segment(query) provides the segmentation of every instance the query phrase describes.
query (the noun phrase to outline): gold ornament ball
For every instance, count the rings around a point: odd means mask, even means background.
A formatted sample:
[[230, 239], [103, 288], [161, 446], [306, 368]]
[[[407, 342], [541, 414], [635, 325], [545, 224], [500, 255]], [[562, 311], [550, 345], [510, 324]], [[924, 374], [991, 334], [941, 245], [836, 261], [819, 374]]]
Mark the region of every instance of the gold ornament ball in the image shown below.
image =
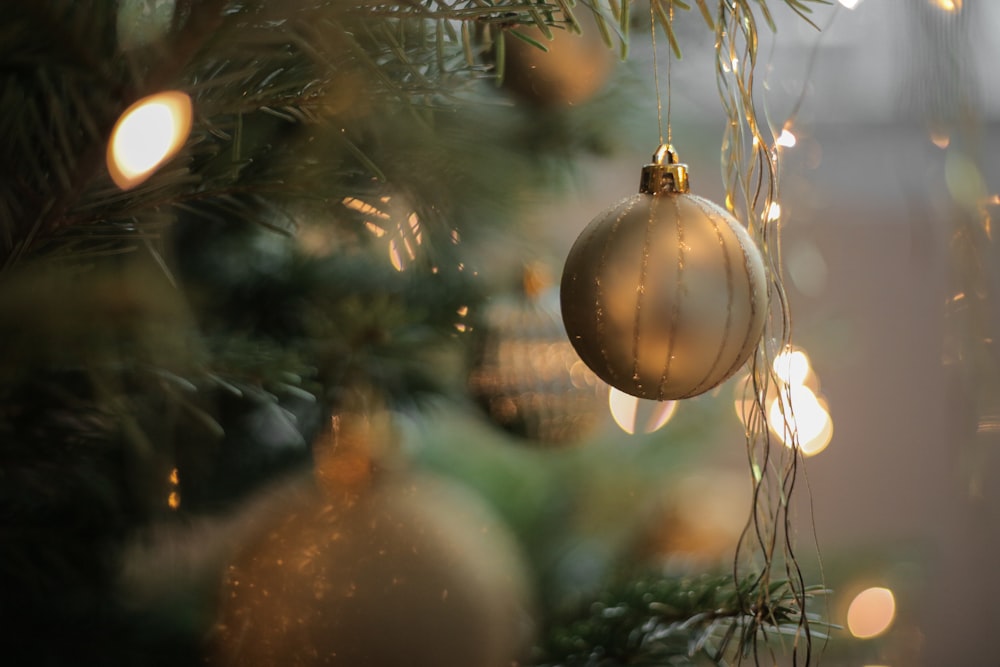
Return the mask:
[[525, 294], [500, 296], [486, 306], [484, 321], [487, 331], [470, 373], [468, 385], [471, 394], [493, 422], [507, 432], [537, 446], [568, 446], [579, 442], [591, 435], [606, 417], [607, 387], [580, 359], [567, 339], [559, 314], [557, 287], [527, 287], [532, 278], [527, 273], [538, 273], [540, 269], [530, 266], [525, 273]]
[[763, 332], [767, 308], [767, 281], [764, 263], [750, 235], [724, 208], [688, 192], [686, 166], [678, 163], [671, 147], [663, 146], [644, 170], [640, 193], [619, 202], [596, 217], [576, 240], [565, 262], [560, 294], [562, 314], [567, 333], [580, 358], [603, 380], [622, 391], [643, 399], [674, 400], [705, 393], [732, 376], [751, 356]]
[[535, 26], [517, 26], [516, 30], [545, 46], [547, 50], [543, 50], [509, 33], [505, 38], [505, 87], [518, 96], [541, 107], [570, 106], [586, 102], [599, 92], [608, 81], [614, 65], [614, 54], [602, 40], [593, 20], [587, 20], [581, 11], [582, 34], [553, 28], [551, 40]]
[[326, 665], [352, 667], [395, 667], [406, 665], [445, 667], [509, 667], [530, 642], [528, 613], [530, 597], [524, 565], [514, 543], [494, 514], [475, 496], [452, 483], [428, 476], [408, 476], [395, 479], [380, 478], [352, 501], [336, 500], [322, 492], [299, 494], [227, 568], [209, 662], [213, 666], [267, 667]]

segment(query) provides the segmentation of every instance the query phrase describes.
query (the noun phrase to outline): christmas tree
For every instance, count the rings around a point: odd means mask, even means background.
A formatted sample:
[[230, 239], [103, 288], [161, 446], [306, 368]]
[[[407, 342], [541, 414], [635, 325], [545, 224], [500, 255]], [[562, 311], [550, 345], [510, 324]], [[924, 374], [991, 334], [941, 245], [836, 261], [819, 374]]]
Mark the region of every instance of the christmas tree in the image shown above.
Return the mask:
[[574, 355], [549, 298], [565, 253], [531, 214], [574, 182], [576, 162], [636, 142], [638, 110], [628, 103], [643, 75], [629, 61], [641, 34], [670, 63], [681, 55], [679, 13], [719, 57], [720, 104], [734, 121], [721, 131], [727, 207], [767, 250], [776, 201], [774, 139], [757, 120], [753, 82], [757, 37], [780, 8], [811, 24], [813, 4], [796, 0], [627, 3], [268, 0], [15, 0], [3, 6], [1, 117], [4, 147], [0, 202], [0, 338], [4, 352], [0, 425], [4, 655], [15, 664], [178, 664], [511, 665], [724, 664], [781, 658], [807, 664], [822, 626], [808, 621], [811, 588], [795, 560], [785, 514], [799, 452], [760, 458], [769, 438], [761, 407], [773, 373], [767, 355], [788, 344], [787, 330], [747, 333], [738, 358], [695, 394], [730, 377], [752, 353], [746, 416], [750, 518], [732, 537], [738, 561], [662, 562], [666, 548], [644, 526], [652, 492], [714, 437], [716, 405], [694, 402], [664, 448], [661, 434], [640, 435], [630, 454], [597, 423], [609, 389]]

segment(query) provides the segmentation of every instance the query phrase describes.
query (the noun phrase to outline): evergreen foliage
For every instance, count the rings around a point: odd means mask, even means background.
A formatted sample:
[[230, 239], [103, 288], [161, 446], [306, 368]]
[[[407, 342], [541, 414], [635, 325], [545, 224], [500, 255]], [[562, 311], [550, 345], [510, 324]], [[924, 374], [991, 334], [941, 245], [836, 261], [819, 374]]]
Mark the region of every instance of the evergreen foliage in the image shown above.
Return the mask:
[[[495, 252], [498, 241], [531, 237], [516, 226], [517, 208], [535, 193], [558, 187], [575, 154], [611, 149], [622, 129], [607, 120], [624, 117], [611, 94], [574, 113], [514, 108], [497, 92], [505, 38], [524, 38], [517, 26], [578, 31], [575, 13], [593, 11], [610, 48], [625, 48], [633, 15], [630, 3], [424, 1], [266, 0], [11, 0], [4, 4], [0, 40], [0, 338], [5, 359], [0, 367], [0, 626], [11, 640], [3, 652], [17, 664], [195, 664], [202, 631], [191, 608], [131, 610], [117, 597], [123, 544], [157, 522], [191, 522], [204, 513], [231, 509], [261, 485], [311, 463], [310, 443], [342, 396], [357, 386], [376, 387], [393, 407], [419, 407], [422, 397], [461, 394], [468, 337], [456, 328], [457, 312], [476, 308], [496, 286], [473, 270], [466, 257]], [[109, 179], [104, 160], [110, 132], [122, 112], [141, 97], [169, 88], [191, 94], [195, 112], [192, 134], [179, 155], [139, 186], [123, 192]], [[689, 655], [693, 636], [706, 638], [721, 627], [719, 581], [649, 583], [666, 615], [646, 614], [660, 633], [648, 656]], [[423, 240], [406, 272], [387, 266], [385, 241], [370, 232], [370, 209], [393, 200], [418, 219]], [[620, 628], [600, 628], [592, 619], [547, 643], [545, 661], [573, 663]], [[181, 512], [166, 507], [170, 472], [180, 469]], [[302, 238], [317, 229], [326, 246], [309, 249]], [[766, 2], [730, 1], [758, 9], [769, 22]], [[696, 0], [709, 25], [715, 25], [707, 2]], [[783, 0], [798, 13], [810, 8], [798, 0]], [[682, 640], [663, 629], [685, 627]]]

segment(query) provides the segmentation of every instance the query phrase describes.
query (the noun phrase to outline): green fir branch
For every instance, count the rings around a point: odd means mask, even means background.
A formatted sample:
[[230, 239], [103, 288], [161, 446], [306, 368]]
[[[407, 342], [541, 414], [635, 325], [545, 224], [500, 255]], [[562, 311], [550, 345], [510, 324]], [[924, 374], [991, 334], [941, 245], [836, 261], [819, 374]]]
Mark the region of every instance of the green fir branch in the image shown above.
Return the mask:
[[[552, 623], [545, 631], [534, 662], [537, 667], [617, 667], [623, 665], [726, 665], [731, 660], [752, 655], [758, 638], [765, 635], [790, 635], [797, 639], [800, 610], [786, 583], [778, 582], [761, 592], [754, 576], [735, 583], [731, 575], [704, 574], [671, 576], [657, 571], [626, 575], [580, 606], [579, 612]], [[764, 600], [751, 607], [747, 600]]]

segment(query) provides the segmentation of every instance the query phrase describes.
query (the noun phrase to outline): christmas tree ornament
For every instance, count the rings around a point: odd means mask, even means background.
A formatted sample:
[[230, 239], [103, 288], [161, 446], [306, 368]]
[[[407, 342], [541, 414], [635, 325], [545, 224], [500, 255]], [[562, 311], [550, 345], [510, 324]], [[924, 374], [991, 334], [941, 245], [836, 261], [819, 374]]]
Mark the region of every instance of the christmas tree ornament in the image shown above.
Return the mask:
[[178, 91], [166, 91], [140, 99], [123, 112], [113, 129], [106, 153], [107, 168], [114, 183], [124, 191], [137, 186], [149, 178], [163, 164], [175, 155], [185, 143], [190, 133], [192, 120], [192, 100], [186, 93]]
[[602, 421], [608, 388], [580, 359], [568, 341], [558, 313], [558, 294], [550, 284], [544, 268], [537, 265], [525, 269], [523, 292], [519, 294], [498, 298], [488, 305], [484, 317], [486, 331], [474, 362], [468, 383], [470, 392], [492, 421], [507, 432], [536, 443], [547, 445], [563, 445], [581, 441]]
[[639, 193], [623, 200], [598, 215], [575, 241], [565, 262], [560, 293], [562, 316], [570, 341], [584, 362], [604, 381], [626, 393], [643, 399], [672, 400], [690, 397], [709, 391], [733, 375], [754, 352], [763, 332], [768, 306], [767, 275], [762, 258], [750, 234], [723, 208], [689, 192], [687, 165], [679, 163], [672, 147], [664, 143], [642, 171]]
[[[590, 11], [583, 11], [578, 18], [583, 25], [579, 32], [557, 28], [546, 33], [534, 25], [520, 25], [509, 29], [504, 37], [504, 87], [518, 97], [537, 106], [553, 108], [581, 104], [595, 96], [606, 85], [614, 65], [614, 54], [603, 41]], [[529, 40], [510, 34], [513, 30]]]
[[432, 477], [401, 476], [392, 480], [382, 476], [347, 503], [322, 492], [300, 493], [227, 568], [209, 664], [271, 667], [275, 665], [316, 665], [382, 667], [425, 665], [439, 667], [505, 667], [516, 662], [528, 642], [530, 596], [520, 555], [502, 525], [477, 497], [454, 485]]

